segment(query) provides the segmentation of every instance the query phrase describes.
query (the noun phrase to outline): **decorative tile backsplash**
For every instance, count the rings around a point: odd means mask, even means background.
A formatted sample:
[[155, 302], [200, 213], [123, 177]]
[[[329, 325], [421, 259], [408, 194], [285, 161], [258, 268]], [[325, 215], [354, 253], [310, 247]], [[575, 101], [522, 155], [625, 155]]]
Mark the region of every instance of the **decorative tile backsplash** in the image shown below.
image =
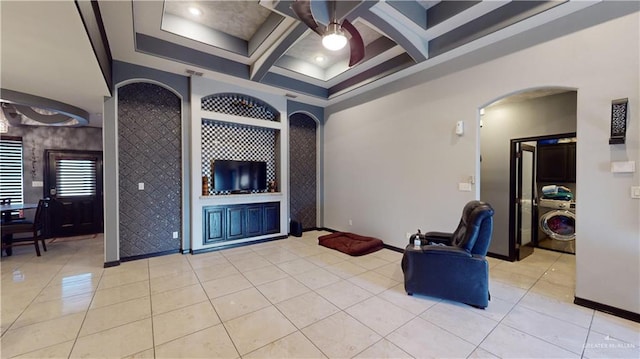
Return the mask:
[[260, 100], [246, 95], [234, 93], [222, 93], [206, 96], [201, 99], [201, 110], [217, 112], [250, 118], [272, 121], [280, 121], [280, 113], [271, 106]]
[[[203, 119], [202, 122], [202, 176], [206, 176], [211, 184], [211, 165], [213, 160], [231, 160], [264, 161], [267, 163], [267, 181], [276, 180], [276, 148], [280, 148], [276, 145], [276, 138], [279, 131], [273, 129], [239, 125], [216, 121]], [[213, 194], [213, 188], [209, 187], [209, 194]]]

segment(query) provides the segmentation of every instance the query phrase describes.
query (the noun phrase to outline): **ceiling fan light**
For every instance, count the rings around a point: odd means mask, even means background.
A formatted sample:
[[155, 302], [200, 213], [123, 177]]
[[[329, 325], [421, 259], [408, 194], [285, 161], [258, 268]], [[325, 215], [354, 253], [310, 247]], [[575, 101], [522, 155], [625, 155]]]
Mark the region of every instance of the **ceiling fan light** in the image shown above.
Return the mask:
[[345, 47], [347, 43], [347, 38], [341, 30], [338, 24], [332, 23], [327, 27], [327, 31], [322, 39], [322, 43], [325, 48], [332, 51], [337, 51]]
[[199, 8], [191, 6], [191, 7], [188, 8], [189, 13], [194, 16], [198, 16], [202, 15], [202, 11]]

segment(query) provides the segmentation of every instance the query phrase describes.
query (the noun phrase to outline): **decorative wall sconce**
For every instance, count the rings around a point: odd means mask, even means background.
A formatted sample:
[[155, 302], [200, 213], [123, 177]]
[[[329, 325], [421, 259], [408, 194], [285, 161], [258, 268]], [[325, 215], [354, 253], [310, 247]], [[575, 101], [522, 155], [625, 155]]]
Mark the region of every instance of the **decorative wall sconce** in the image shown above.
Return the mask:
[[628, 103], [628, 98], [612, 100], [611, 111], [611, 135], [609, 140], [609, 144], [624, 144], [625, 140], [627, 123]]

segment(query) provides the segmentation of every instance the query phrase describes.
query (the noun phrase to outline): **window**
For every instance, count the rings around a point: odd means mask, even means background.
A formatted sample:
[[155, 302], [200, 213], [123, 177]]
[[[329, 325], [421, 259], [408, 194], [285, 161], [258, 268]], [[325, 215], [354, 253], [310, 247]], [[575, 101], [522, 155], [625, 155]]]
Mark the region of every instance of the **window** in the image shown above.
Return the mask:
[[57, 193], [57, 197], [88, 196], [92, 196], [96, 195], [96, 159], [56, 159], [56, 171]]
[[11, 199], [11, 204], [19, 204], [23, 203], [23, 151], [21, 138], [15, 138], [3, 137], [0, 141], [0, 199]]

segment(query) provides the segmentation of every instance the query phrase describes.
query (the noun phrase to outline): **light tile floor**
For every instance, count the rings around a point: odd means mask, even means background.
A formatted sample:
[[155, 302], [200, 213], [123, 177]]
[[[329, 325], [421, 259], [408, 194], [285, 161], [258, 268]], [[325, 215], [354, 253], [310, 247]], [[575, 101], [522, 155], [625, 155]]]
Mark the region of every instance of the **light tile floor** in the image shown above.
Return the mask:
[[543, 358], [640, 358], [640, 324], [625, 320], [572, 304], [575, 278], [575, 258], [570, 255], [536, 249], [533, 255], [520, 262], [512, 263], [490, 258], [492, 299], [486, 311], [430, 297], [407, 296], [403, 289], [400, 253], [385, 249], [363, 257], [354, 258], [317, 245], [317, 237], [324, 232], [305, 232], [305, 236], [196, 255], [171, 255], [124, 263], [117, 267], [103, 269], [103, 238], [58, 241], [49, 245], [49, 251], [37, 258], [30, 247], [15, 247], [13, 257], [3, 257], [1, 263], [1, 357], [42, 358], [46, 357], [73, 358], [123, 357], [132, 358], [428, 358]]

